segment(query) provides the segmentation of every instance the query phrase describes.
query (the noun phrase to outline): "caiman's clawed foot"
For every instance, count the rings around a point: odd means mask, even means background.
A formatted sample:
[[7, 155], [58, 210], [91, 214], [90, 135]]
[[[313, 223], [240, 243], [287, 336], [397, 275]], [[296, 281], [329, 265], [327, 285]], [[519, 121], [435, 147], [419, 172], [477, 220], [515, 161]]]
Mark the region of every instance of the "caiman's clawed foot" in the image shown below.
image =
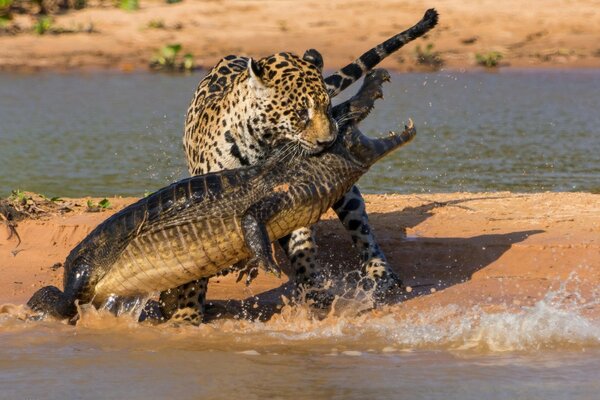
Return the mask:
[[61, 319], [74, 317], [77, 313], [77, 309], [74, 303], [67, 298], [64, 293], [54, 286], [47, 286], [38, 290], [26, 304], [41, 317], [48, 315]]
[[[387, 70], [380, 68], [371, 70], [366, 76], [362, 87], [360, 91], [362, 95], [366, 96], [366, 98], [374, 100], [379, 99], [383, 99], [383, 92], [382, 87], [384, 82], [390, 82], [391, 78], [390, 74]], [[369, 104], [365, 104], [365, 106], [373, 107], [373, 101]]]
[[236, 281], [239, 282], [246, 274], [246, 285], [248, 285], [255, 279], [258, 274], [258, 270], [261, 269], [267, 273], [271, 273], [278, 278], [282, 277], [281, 276], [281, 269], [276, 262], [268, 257], [255, 256], [251, 258], [245, 262], [245, 266], [239, 273], [238, 277]]
[[349, 100], [334, 107], [332, 114], [340, 126], [348, 124], [356, 124], [366, 118], [372, 110], [377, 99], [383, 98], [383, 91], [382, 89], [383, 83], [390, 81], [390, 75], [386, 69], [374, 69], [368, 73], [365, 77], [363, 84], [355, 96]]

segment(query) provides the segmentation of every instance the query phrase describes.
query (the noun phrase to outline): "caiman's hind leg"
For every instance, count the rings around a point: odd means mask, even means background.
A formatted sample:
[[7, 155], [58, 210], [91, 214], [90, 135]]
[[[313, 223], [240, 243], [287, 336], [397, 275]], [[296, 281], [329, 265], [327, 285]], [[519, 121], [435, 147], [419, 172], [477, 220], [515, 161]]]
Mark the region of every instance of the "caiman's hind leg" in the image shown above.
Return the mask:
[[[358, 188], [354, 185], [349, 192], [332, 207], [345, 227], [349, 232], [355, 245], [360, 249], [363, 266], [363, 272], [370, 282], [376, 285], [378, 294], [382, 295], [393, 287], [400, 287], [402, 283], [389, 267], [385, 257], [378, 244], [373, 234], [369, 223], [364, 200]], [[333, 113], [340, 126], [347, 124], [356, 124], [366, 117], [373, 108], [375, 100], [383, 97], [381, 85], [390, 80], [389, 73], [382, 69], [376, 69], [368, 73], [359, 92], [350, 100], [335, 107]]]
[[64, 293], [54, 286], [47, 286], [40, 289], [35, 293], [27, 303], [30, 308], [43, 316], [48, 315], [61, 319], [72, 318], [77, 314], [77, 309], [75, 305], [75, 300], [86, 302], [92, 300], [86, 296], [83, 295], [86, 291], [91, 273], [91, 267], [84, 264], [71, 268], [65, 281], [65, 289]]

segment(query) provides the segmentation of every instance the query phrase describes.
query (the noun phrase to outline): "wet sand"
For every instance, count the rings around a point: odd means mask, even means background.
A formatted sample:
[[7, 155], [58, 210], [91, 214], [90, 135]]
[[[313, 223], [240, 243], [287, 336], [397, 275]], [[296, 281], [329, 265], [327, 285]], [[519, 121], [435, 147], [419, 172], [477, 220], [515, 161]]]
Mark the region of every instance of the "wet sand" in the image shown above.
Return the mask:
[[[600, 195], [584, 193], [551, 193], [521, 194], [501, 192], [404, 195], [366, 195], [368, 211], [376, 234], [393, 267], [412, 289], [407, 295], [408, 300], [397, 306], [395, 313], [413, 313], [417, 310], [431, 310], [452, 305], [469, 308], [476, 306], [489, 313], [517, 310], [534, 304], [566, 282], [568, 293], [577, 293], [578, 298], [568, 295], [566, 300], [585, 305], [580, 315], [596, 318], [600, 315], [600, 307], [595, 300], [600, 280]], [[114, 209], [95, 213], [85, 212], [86, 199], [66, 200], [74, 210], [65, 214], [20, 221], [16, 229], [22, 241], [19, 246], [15, 235], [9, 239], [9, 230], [0, 224], [0, 304], [23, 304], [35, 290], [44, 285], [52, 284], [62, 287], [62, 268], [52, 270], [52, 266], [63, 261], [70, 250], [100, 222], [136, 199], [128, 198], [110, 199]], [[356, 268], [359, 262], [348, 236], [330, 211], [317, 226], [320, 261], [330, 270], [339, 274]], [[266, 305], [280, 304], [280, 295], [286, 293], [285, 280], [261, 274], [250, 287], [236, 283], [233, 276], [212, 279], [208, 298], [213, 300], [244, 299], [255, 296]], [[263, 318], [271, 317], [263, 311]]]
[[[333, 69], [344, 65], [372, 46], [418, 21], [427, 7], [436, 7], [441, 15], [440, 25], [419, 45], [433, 44], [448, 68], [472, 68], [476, 66], [475, 54], [498, 51], [505, 56], [501, 63], [507, 67], [600, 67], [600, 9], [598, 0], [553, 0], [528, 2], [525, 6], [518, 0], [496, 1], [464, 1], [442, 0], [428, 3], [418, 2], [380, 1], [376, 4], [359, 0], [338, 2], [300, 1], [187, 1], [167, 6], [164, 1], [142, 0], [140, 10], [132, 12], [122, 11], [111, 6], [89, 8], [54, 17], [54, 27], [69, 29], [93, 29], [94, 33], [49, 34], [40, 36], [30, 33], [34, 20], [27, 15], [15, 18], [24, 33], [0, 36], [0, 69], [28, 70], [49, 69], [143, 69], [161, 46], [171, 43], [182, 43], [184, 52], [192, 53], [198, 65], [209, 67], [226, 54], [238, 54], [259, 57], [278, 51], [292, 51], [300, 54], [309, 48], [316, 48], [324, 54], [327, 68]], [[415, 42], [383, 63], [384, 67], [396, 70], [412, 70], [420, 68], [415, 61]], [[160, 22], [163, 28], [148, 28], [150, 21]]]

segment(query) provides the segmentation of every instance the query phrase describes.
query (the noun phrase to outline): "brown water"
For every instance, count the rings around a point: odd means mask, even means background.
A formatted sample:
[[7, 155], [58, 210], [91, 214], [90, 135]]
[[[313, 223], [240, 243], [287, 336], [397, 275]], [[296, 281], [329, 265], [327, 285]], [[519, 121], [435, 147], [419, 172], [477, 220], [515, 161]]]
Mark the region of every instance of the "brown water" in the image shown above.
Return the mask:
[[155, 326], [137, 323], [131, 316], [115, 317], [87, 308], [76, 327], [53, 321], [35, 322], [21, 320], [21, 306], [0, 306], [0, 398], [96, 399], [101, 398], [151, 399], [158, 398], [198, 399], [267, 398], [293, 399], [304, 398], [397, 399], [598, 399], [600, 360], [600, 320], [586, 316], [586, 310], [599, 305], [597, 300], [585, 301], [563, 288], [547, 294], [545, 298], [532, 306], [504, 312], [488, 313], [476, 306], [465, 308], [455, 306], [439, 307], [428, 310], [410, 310], [400, 304], [373, 311], [357, 313], [362, 303], [349, 303], [324, 318], [317, 318], [304, 307], [285, 305], [266, 322], [232, 318], [216, 319], [198, 328]]

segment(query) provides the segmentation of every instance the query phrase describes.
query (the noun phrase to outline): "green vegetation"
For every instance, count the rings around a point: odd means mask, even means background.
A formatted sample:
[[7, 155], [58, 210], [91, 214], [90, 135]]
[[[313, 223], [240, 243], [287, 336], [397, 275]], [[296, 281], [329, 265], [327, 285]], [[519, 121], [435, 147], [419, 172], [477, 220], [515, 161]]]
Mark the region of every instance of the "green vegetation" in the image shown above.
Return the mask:
[[52, 28], [53, 21], [51, 17], [46, 16], [42, 16], [37, 19], [37, 20], [33, 27], [34, 32], [39, 35], [43, 35], [49, 32]]
[[429, 43], [423, 48], [419, 45], [416, 46], [415, 53], [417, 64], [421, 65], [426, 66], [433, 69], [439, 69], [444, 65], [444, 61], [441, 57], [439, 52], [433, 50], [434, 45], [431, 43]]
[[87, 207], [89, 212], [96, 212], [106, 210], [111, 208], [112, 206], [110, 202], [107, 198], [103, 199], [97, 203], [90, 199], [87, 202]]
[[8, 199], [19, 204], [26, 204], [28, 199], [27, 193], [19, 189], [11, 190], [11, 194]]
[[166, 3], [171, 4], [173, 4], [181, 2], [183, 0], [166, 0]]
[[487, 68], [491, 68], [498, 67], [501, 60], [502, 60], [503, 56], [500, 52], [496, 51], [492, 51], [484, 54], [476, 53], [476, 60], [477, 64], [483, 66]]
[[5, 26], [9, 24], [12, 19], [12, 15], [11, 8], [13, 1], [14, 0], [0, 0], [0, 28]]
[[163, 20], [161, 19], [153, 19], [148, 22], [147, 27], [153, 29], [165, 29], [166, 26]]
[[182, 48], [181, 44], [176, 43], [174, 44], [169, 44], [164, 46], [159, 50], [158, 54], [154, 56], [150, 63], [150, 68], [154, 70], [175, 72], [176, 71], [190, 71], [194, 69], [194, 59], [192, 53], [187, 53], [180, 57], [179, 54], [181, 52]]
[[119, 1], [118, 5], [120, 9], [128, 11], [134, 11], [139, 9], [139, 0], [119, 0]]

